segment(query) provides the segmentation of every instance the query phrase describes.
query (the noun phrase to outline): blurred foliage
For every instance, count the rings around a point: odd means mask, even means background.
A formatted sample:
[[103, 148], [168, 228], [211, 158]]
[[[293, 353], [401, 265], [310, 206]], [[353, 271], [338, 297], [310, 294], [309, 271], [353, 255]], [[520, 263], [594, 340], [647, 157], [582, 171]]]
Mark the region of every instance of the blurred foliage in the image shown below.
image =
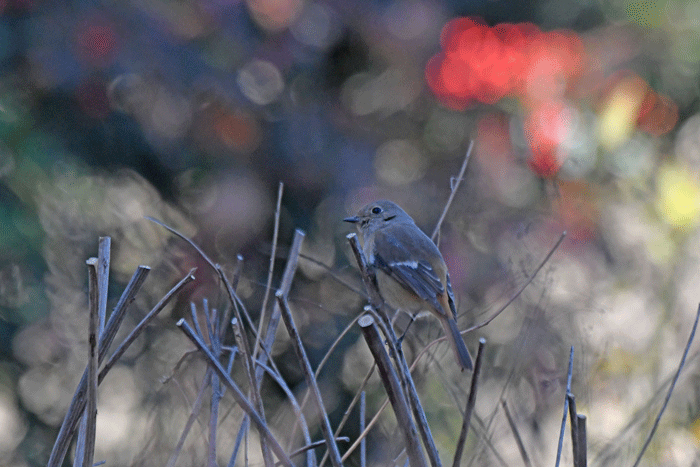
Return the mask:
[[[0, 3], [0, 403], [0, 465], [43, 465], [88, 354], [85, 259], [95, 255], [99, 235], [112, 236], [111, 307], [138, 263], [154, 269], [127, 318], [132, 326], [191, 266], [199, 266], [198, 281], [130, 351], [100, 392], [97, 457], [113, 465], [163, 465], [175, 445], [204, 368], [194, 359], [163, 384], [190, 345], [172, 326], [175, 319], [188, 313], [190, 301], [226, 307], [223, 291], [195, 251], [144, 217], [154, 216], [191, 237], [213, 258], [231, 270], [239, 253], [245, 258], [239, 294], [256, 319], [265, 293], [278, 181], [285, 183], [275, 287], [294, 227], [307, 231], [302, 260], [290, 298], [312, 362], [317, 365], [340, 330], [361, 311], [363, 299], [335, 278], [361, 288], [343, 235], [349, 230], [340, 220], [371, 199], [392, 198], [430, 232], [445, 202], [470, 139], [476, 143], [465, 181], [450, 209], [440, 239], [459, 301], [461, 327], [479, 322], [507, 300], [566, 229], [568, 239], [525, 293], [493, 323], [466, 337], [472, 348], [480, 335], [488, 338], [487, 365], [476, 413], [495, 450], [486, 452], [471, 438], [471, 454], [481, 465], [494, 463], [494, 451], [509, 466], [521, 462], [499, 406], [506, 399], [538, 466], [554, 459], [569, 345], [577, 347], [574, 385], [579, 411], [587, 414], [591, 465], [631, 464], [649, 430], [664, 388], [680, 357], [698, 302], [700, 219], [700, 1], [532, 0], [524, 2], [245, 0], [82, 2], [7, 0]], [[700, 396], [697, 392], [698, 362], [694, 351], [643, 465], [688, 466], [700, 463]], [[445, 456], [451, 451], [468, 380], [455, 372], [448, 352], [441, 345], [416, 372], [435, 435]], [[366, 345], [353, 330], [320, 377], [328, 410], [336, 423], [369, 365]], [[370, 438], [370, 454], [377, 464], [393, 458], [394, 419], [386, 414]], [[268, 418], [274, 431], [282, 432], [294, 416], [283, 394], [268, 384]], [[299, 395], [303, 382], [282, 331], [274, 352], [286, 380]], [[404, 342], [411, 356], [440, 333], [433, 320], [418, 320]], [[190, 438], [180, 465], [199, 464], [206, 449], [202, 430]], [[376, 380], [368, 396], [368, 414], [383, 400]], [[222, 422], [233, 434], [239, 415], [232, 406]], [[231, 445], [221, 446], [221, 464], [228, 462]]]

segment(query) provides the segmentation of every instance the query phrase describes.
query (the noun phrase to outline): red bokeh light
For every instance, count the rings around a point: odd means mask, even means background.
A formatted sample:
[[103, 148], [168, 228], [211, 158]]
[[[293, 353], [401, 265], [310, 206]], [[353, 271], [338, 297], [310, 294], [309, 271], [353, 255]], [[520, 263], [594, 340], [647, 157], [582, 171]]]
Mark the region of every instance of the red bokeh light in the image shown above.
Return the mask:
[[581, 41], [577, 36], [563, 32], [544, 33], [532, 23], [511, 24], [505, 23], [490, 28], [477, 18], [458, 18], [445, 24], [441, 36], [442, 52], [433, 57], [426, 68], [426, 80], [433, 91], [445, 105], [461, 110], [474, 101], [491, 104], [507, 96], [526, 97], [526, 80], [534, 79], [541, 90], [563, 88], [559, 83], [573, 78], [581, 72], [584, 52]]
[[531, 156], [528, 162], [532, 170], [540, 176], [546, 178], [555, 176], [561, 165], [560, 156], [561, 145], [570, 130], [572, 120], [571, 109], [561, 101], [550, 101], [541, 104], [530, 112], [526, 117], [524, 124], [524, 134], [531, 151]]
[[[528, 163], [531, 169], [541, 177], [554, 177], [559, 170], [566, 155], [562, 143], [571, 130], [573, 108], [564, 103], [577, 97], [599, 102], [599, 111], [603, 112], [608, 104], [622, 102], [629, 106], [631, 99], [638, 99], [639, 109], [631, 111], [638, 128], [656, 137], [668, 132], [677, 124], [678, 108], [672, 100], [653, 91], [646, 81], [637, 75], [627, 71], [619, 72], [609, 79], [607, 85], [601, 85], [603, 77], [591, 75], [590, 67], [595, 61], [589, 61], [583, 40], [574, 32], [565, 30], [544, 32], [532, 23], [486, 25], [479, 17], [455, 18], [444, 26], [440, 40], [442, 50], [428, 61], [425, 70], [427, 84], [442, 104], [455, 110], [463, 110], [475, 103], [493, 104], [506, 97], [518, 99], [524, 114], [524, 129], [530, 153]], [[581, 80], [585, 72], [588, 79]], [[621, 92], [629, 96], [626, 100]]]
[[98, 16], [96, 16], [79, 23], [76, 34], [76, 47], [81, 58], [90, 63], [100, 65], [109, 65], [112, 61], [116, 53], [118, 42], [116, 33], [112, 24]]

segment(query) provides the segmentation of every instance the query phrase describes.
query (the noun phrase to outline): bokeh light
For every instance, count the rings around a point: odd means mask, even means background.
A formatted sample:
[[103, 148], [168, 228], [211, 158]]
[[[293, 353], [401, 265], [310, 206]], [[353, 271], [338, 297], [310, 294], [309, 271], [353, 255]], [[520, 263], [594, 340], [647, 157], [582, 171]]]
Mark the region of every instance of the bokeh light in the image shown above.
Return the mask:
[[696, 176], [692, 176], [686, 169], [676, 166], [666, 166], [661, 168], [658, 178], [658, 193], [657, 206], [660, 214], [665, 221], [677, 228], [685, 230], [698, 224], [700, 217], [700, 185]]

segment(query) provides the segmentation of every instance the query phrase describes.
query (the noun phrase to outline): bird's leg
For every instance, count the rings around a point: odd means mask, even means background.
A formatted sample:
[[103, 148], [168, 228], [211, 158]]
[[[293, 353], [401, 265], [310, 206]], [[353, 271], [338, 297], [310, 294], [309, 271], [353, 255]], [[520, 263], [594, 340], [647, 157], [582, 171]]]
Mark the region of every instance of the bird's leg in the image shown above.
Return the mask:
[[[411, 325], [415, 320], [417, 315], [417, 313], [406, 313], [410, 318], [408, 324], [401, 335], [397, 340], [397, 345], [400, 346], [408, 331]], [[398, 317], [398, 312], [397, 315]]]

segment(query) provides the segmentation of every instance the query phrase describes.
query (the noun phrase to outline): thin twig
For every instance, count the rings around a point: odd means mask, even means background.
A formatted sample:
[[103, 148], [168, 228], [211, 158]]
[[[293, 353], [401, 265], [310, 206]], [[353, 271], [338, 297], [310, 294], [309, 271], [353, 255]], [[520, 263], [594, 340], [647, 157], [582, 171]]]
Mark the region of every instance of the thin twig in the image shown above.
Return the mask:
[[[300, 251], [305, 235], [304, 230], [296, 229], [283, 275], [279, 289], [286, 297], [289, 293], [297, 267]], [[272, 348], [280, 318], [281, 312], [278, 301], [275, 306], [268, 322], [263, 344], [264, 350], [262, 355], [255, 354], [257, 358], [262, 359], [261, 363], [265, 364]], [[256, 382], [259, 387], [264, 371], [259, 366], [256, 370]]]
[[[62, 464], [70, 444], [77, 425], [82, 416], [86, 404], [85, 395], [87, 388], [87, 368], [86, 368], [74, 394], [61, 426], [46, 467], [58, 467]], [[100, 338], [98, 356], [98, 364], [102, 362], [122, 322], [128, 307], [133, 301], [150, 271], [149, 267], [143, 265], [138, 267], [121, 296], [110, 317]]]
[[[596, 451], [596, 457], [592, 464], [599, 465], [607, 465], [614, 461], [616, 457], [621, 457], [618, 453], [624, 443], [630, 444], [625, 440], [631, 436], [638, 436], [638, 429], [641, 422], [648, 417], [648, 415], [655, 405], [665, 397], [667, 389], [674, 377], [675, 373], [666, 377], [659, 385], [652, 396], [629, 417], [625, 426], [619, 430], [617, 435], [613, 438], [607, 441], [601, 448]], [[686, 364], [697, 361], [700, 356], [700, 351], [696, 351], [686, 359]]]
[[[318, 380], [321, 371], [341, 341], [350, 331], [360, 317], [362, 315], [359, 315], [354, 318], [336, 338], [324, 355], [321, 361], [318, 365], [314, 373], [314, 377]], [[301, 403], [302, 410], [304, 409], [310, 397], [310, 393], [308, 388]], [[345, 414], [349, 414], [357, 400], [361, 389], [353, 399], [350, 405], [346, 410]], [[344, 414], [344, 416], [336, 429], [335, 434], [337, 437], [347, 418]], [[296, 422], [292, 430], [292, 435], [296, 435]], [[294, 436], [291, 436], [290, 442], [294, 440]]]
[[[360, 433], [364, 431], [365, 427], [366, 419], [366, 391], [361, 391], [359, 411], [359, 429]], [[360, 467], [366, 467], [366, 438], [363, 438], [361, 442], [360, 449]]]
[[270, 258], [267, 281], [263, 301], [261, 306], [260, 317], [258, 328], [258, 335], [253, 349], [257, 349], [260, 344], [260, 339], [267, 312], [267, 305], [272, 287], [272, 282], [274, 270], [274, 266], [278, 241], [278, 236], [281, 213], [281, 206], [284, 184], [279, 182], [276, 208], [275, 213], [272, 244], [272, 249], [270, 254]]
[[[223, 396], [222, 388], [218, 376], [212, 372], [211, 381], [211, 392], [209, 426], [208, 467], [218, 467], [216, 460], [217, 458], [216, 450], [219, 409], [220, 401]], [[210, 343], [213, 355], [219, 360], [222, 350], [222, 344], [219, 338], [220, 334], [217, 329], [212, 328], [211, 332]], [[212, 316], [208, 319], [213, 322], [215, 328], [217, 325], [216, 309], [212, 309]], [[206, 300], [204, 300], [205, 314], [208, 309]]]
[[325, 270], [329, 277], [335, 281], [349, 290], [354, 292], [361, 296], [366, 298], [366, 292], [356, 287], [335, 273], [332, 267], [308, 255], [302, 253], [299, 256], [300, 258], [310, 262], [320, 267]]
[[[362, 393], [365, 389], [371, 376], [376, 368], [376, 364], [374, 360], [371, 366], [360, 385], [358, 391], [346, 409], [336, 429], [335, 435], [338, 436], [340, 432], [349, 418], [352, 410], [359, 400]], [[371, 429], [378, 419], [378, 417], [388, 404], [388, 399], [385, 399], [378, 412], [370, 423], [362, 430], [360, 435], [353, 443], [343, 456], [342, 460], [345, 461], [356, 448], [356, 447], [361, 445], [361, 441], [365, 438], [368, 433], [369, 429]], [[319, 465], [321, 467], [324, 465], [327, 458], [327, 452]]]
[[483, 337], [479, 339], [479, 345], [475, 362], [474, 370], [472, 376], [470, 391], [467, 402], [463, 419], [462, 425], [455, 452], [453, 464], [453, 467], [459, 467], [461, 464], [461, 460], [464, 447], [469, 430], [471, 418], [475, 405], [479, 378], [482, 364], [483, 356], [486, 341]]
[[[236, 438], [233, 451], [229, 461], [228, 467], [235, 467], [238, 454], [241, 445], [245, 436], [247, 440], [247, 435], [249, 427], [249, 417], [246, 415], [243, 419]], [[243, 465], [248, 465], [247, 460]]]
[[444, 207], [440, 217], [430, 238], [435, 241], [448, 211], [453, 201], [460, 184], [463, 180], [467, 165], [469, 161], [474, 143], [473, 139], [469, 145], [467, 152], [458, 176], [452, 184], [450, 194], [447, 202]]
[[328, 361], [330, 356], [338, 346], [342, 340], [351, 330], [354, 325], [361, 315], [358, 315], [347, 325], [334, 341], [331, 345], [319, 364], [315, 372], [315, 378], [319, 379], [318, 378], [322, 369]]
[[497, 311], [493, 315], [483, 322], [475, 325], [461, 332], [464, 334], [486, 326], [504, 311], [509, 305], [513, 303], [524, 290], [534, 279], [539, 272], [549, 260], [562, 243], [568, 233], [564, 230], [556, 243], [531, 275], [530, 275], [526, 281], [506, 303]]
[[[236, 291], [242, 274], [243, 262], [244, 260], [242, 255], [237, 254], [232, 278], [230, 282], [232, 290]], [[219, 339], [223, 341], [231, 319], [232, 307], [226, 307], [223, 317], [219, 321]], [[243, 314], [245, 315], [249, 322], [252, 322], [244, 306], [242, 309]], [[221, 270], [219, 275], [223, 275], [223, 270]], [[222, 268], [218, 267], [217, 272]]]
[[[501, 454], [500, 449], [496, 447], [489, 437], [485, 436], [488, 431], [488, 427], [483, 420], [479, 418], [478, 414], [473, 414], [475, 424], [480, 430], [480, 436], [478, 440], [479, 442], [483, 441], [491, 454], [492, 454], [496, 462], [503, 467], [510, 467]], [[471, 466], [480, 456], [475, 454], [470, 457], [470, 460], [467, 466]], [[491, 463], [495, 465], [495, 462]]]
[[202, 406], [203, 405], [204, 395], [213, 371], [210, 367], [208, 367], [200, 386], [190, 414], [176, 445], [165, 467], [174, 467], [176, 462], [183, 447], [185, 440], [198, 416]]
[[280, 290], [275, 295], [281, 311], [281, 316], [284, 322], [291, 340], [291, 342], [304, 375], [307, 386], [311, 389], [320, 420], [321, 430], [327, 444], [327, 447], [330, 452], [330, 460], [334, 467], [342, 467], [341, 457], [337, 446], [324, 404], [309, 361], [307, 355], [295, 324], [288, 304], [286, 295]]
[[393, 408], [397, 421], [397, 427], [403, 436], [405, 449], [406, 449], [411, 467], [426, 467], [427, 463], [421, 447], [416, 426], [412, 418], [408, 404], [400, 384], [398, 376], [391, 362], [384, 346], [384, 340], [380, 335], [372, 315], [366, 314], [358, 321], [366, 341], [375, 361], [386, 392]]
[[258, 429], [262, 437], [267, 437], [270, 446], [279, 459], [285, 466], [292, 467], [292, 463], [282, 448], [272, 434], [262, 418], [258, 414], [249, 400], [244, 395], [203, 341], [195, 333], [184, 319], [179, 320], [176, 324], [202, 353], [210, 367], [216, 372], [219, 377], [227, 386], [231, 391], [235, 400], [242, 409], [247, 413]]
[[502, 399], [502, 406], [506, 415], [507, 420], [516, 441], [516, 443], [524, 463], [526, 467], [531, 467], [531, 462], [527, 453], [525, 446], [521, 437], [518, 430], [514, 420], [508, 408], [506, 401]]
[[[277, 384], [283, 391], [287, 397], [298, 420], [302, 428], [302, 433], [307, 447], [313, 444], [311, 438], [307, 423], [302, 412], [302, 408], [298, 402], [293, 392], [281, 375], [272, 368], [264, 364], [264, 368], [266, 372]], [[294, 456], [295, 451], [290, 454], [290, 458]]]
[[190, 302], [190, 306], [191, 316], [193, 322], [194, 328], [196, 332], [199, 336], [203, 336], [199, 321], [196, 305], [194, 302]]
[[677, 370], [672, 381], [663, 404], [655, 420], [652, 428], [633, 466], [634, 467], [638, 466], [656, 431], [660, 422], [660, 420], [667, 406], [684, 365], [687, 356], [695, 334], [700, 316], [700, 305], [699, 305], [693, 326]]
[[[292, 458], [326, 444], [326, 440], [317, 440], [319, 441], [312, 442], [290, 453], [290, 458]], [[345, 442], [349, 442], [349, 437], [335, 437], [336, 442], [340, 441]]]
[[213, 321], [212, 317], [212, 313], [210, 311], [208, 301], [205, 297], [202, 301], [203, 313], [205, 320], [207, 335], [210, 346], [213, 345], [214, 335], [215, 334]]
[[175, 229], [154, 218], [149, 216], [145, 216], [146, 219], [159, 225], [178, 237], [185, 241], [196, 250], [199, 254], [209, 265], [213, 270], [216, 270], [216, 265], [204, 252], [197, 244], [186, 236]]
[[[564, 408], [563, 413], [556, 457], [555, 467], [559, 467], [562, 451], [564, 435], [566, 424], [566, 420], [568, 412], [568, 399], [566, 396], [564, 399]], [[570, 349], [570, 354], [567, 375], [567, 379], [566, 392], [567, 396], [571, 391], [571, 385], [573, 370], [574, 351], [574, 347], [572, 345]]]

